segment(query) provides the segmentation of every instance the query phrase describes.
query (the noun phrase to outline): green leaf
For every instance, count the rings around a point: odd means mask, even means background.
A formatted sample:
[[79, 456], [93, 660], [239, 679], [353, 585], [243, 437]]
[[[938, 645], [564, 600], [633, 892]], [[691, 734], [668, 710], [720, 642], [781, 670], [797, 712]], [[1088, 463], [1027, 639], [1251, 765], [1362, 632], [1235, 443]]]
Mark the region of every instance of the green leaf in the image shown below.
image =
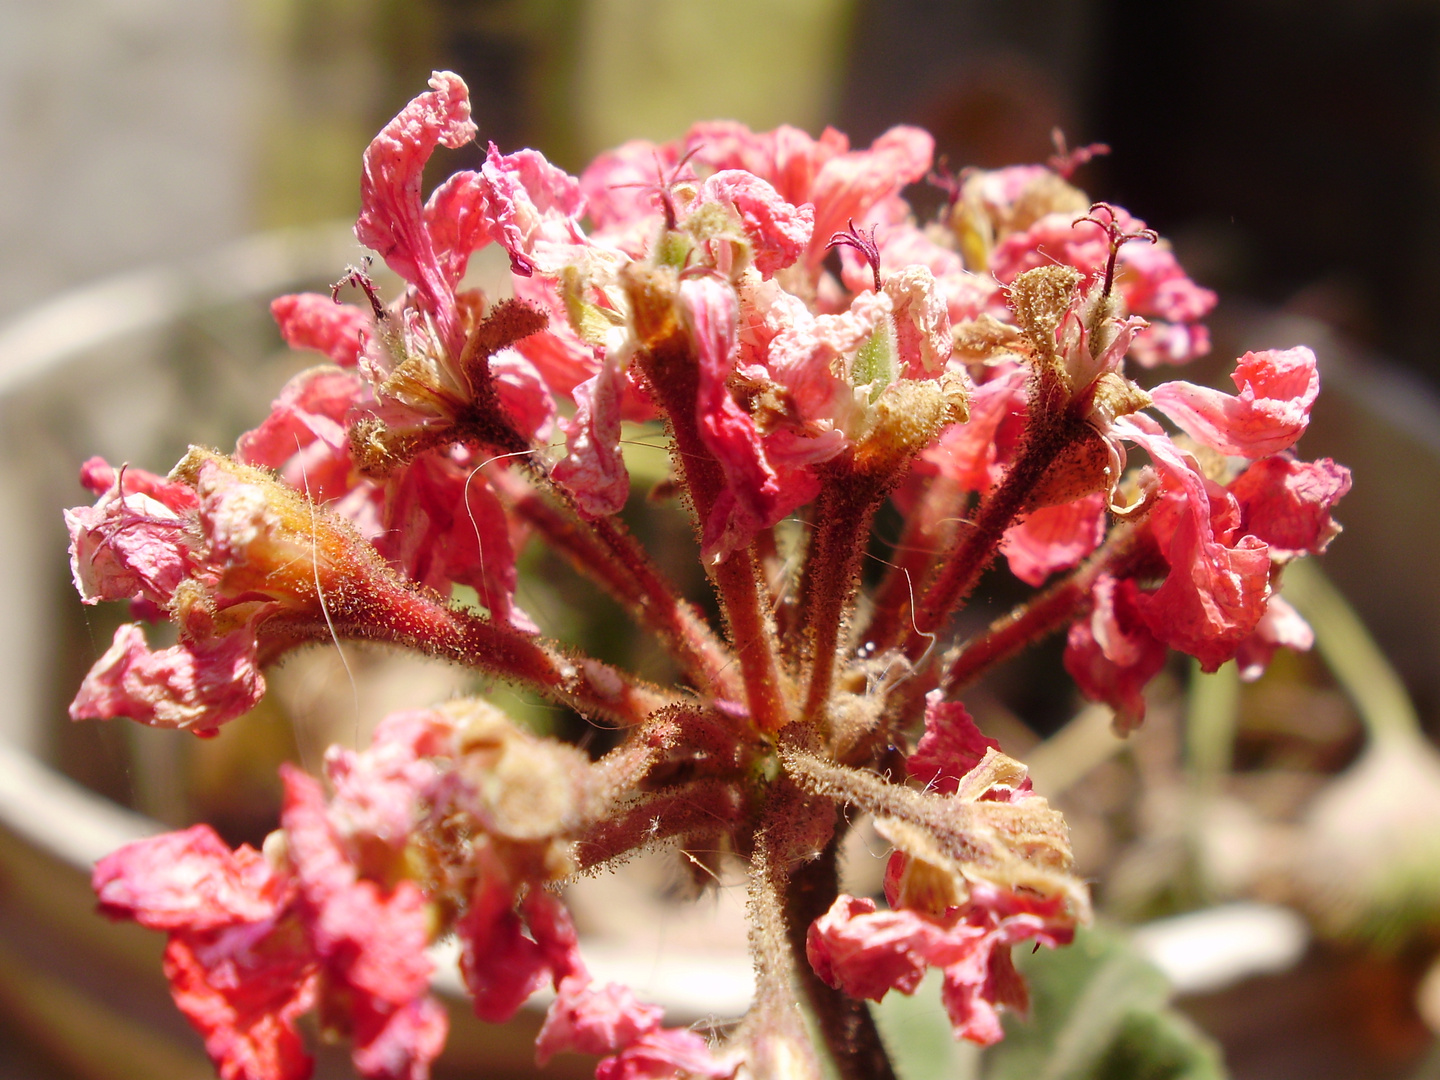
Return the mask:
[[1163, 975], [1151, 965], [1118, 933], [1093, 929], [1080, 933], [1071, 947], [1016, 956], [1017, 964], [1030, 985], [1032, 1004], [1030, 1017], [1006, 1016], [1007, 1039], [986, 1054], [984, 1080], [1223, 1080], [1225, 1074], [1217, 1047], [1179, 1014], [1168, 1008], [1169, 988]]

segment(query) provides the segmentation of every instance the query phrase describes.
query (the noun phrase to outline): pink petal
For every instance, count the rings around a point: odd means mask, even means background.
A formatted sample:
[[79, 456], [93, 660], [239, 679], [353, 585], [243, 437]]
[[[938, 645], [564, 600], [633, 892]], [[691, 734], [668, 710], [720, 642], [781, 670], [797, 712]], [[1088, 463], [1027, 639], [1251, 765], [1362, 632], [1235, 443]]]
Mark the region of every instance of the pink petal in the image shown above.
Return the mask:
[[664, 1010], [658, 1006], [641, 1003], [629, 988], [614, 983], [599, 985], [580, 975], [561, 981], [557, 996], [550, 1006], [536, 1044], [536, 1063], [543, 1067], [556, 1054], [567, 1051], [602, 1056], [623, 1050], [641, 1036], [659, 1028]]
[[1054, 572], [1075, 566], [1098, 547], [1104, 537], [1106, 524], [1104, 494], [1096, 493], [1072, 502], [1043, 508], [1029, 512], [1021, 522], [1007, 530], [1001, 547], [1014, 574], [1027, 584], [1038, 587]]
[[320, 367], [297, 374], [284, 386], [278, 398], [271, 403], [271, 412], [259, 427], [242, 435], [237, 443], [236, 458], [243, 463], [279, 470], [287, 483], [322, 503], [345, 497], [358, 483], [349, 449], [349, 433], [346, 420], [351, 410], [368, 398], [365, 382], [356, 372]]
[[143, 494], [118, 495], [118, 489], [108, 492], [92, 507], [80, 507], [64, 511], [64, 520], [71, 536], [70, 555], [73, 582], [84, 603], [94, 604], [104, 600], [143, 599], [163, 608], [169, 605], [180, 582], [188, 576], [196, 545], [188, 530], [186, 520], [155, 499]]
[[271, 302], [270, 309], [284, 339], [292, 348], [317, 352], [327, 356], [337, 365], [347, 368], [356, 368], [365, 340], [374, 335], [374, 320], [372, 312], [351, 305], [338, 303], [328, 295], [303, 293], [283, 296]]
[[1263, 674], [1277, 649], [1282, 646], [1298, 652], [1310, 651], [1314, 643], [1314, 632], [1304, 618], [1280, 596], [1272, 596], [1265, 614], [1258, 623], [1253, 634], [1240, 644], [1235, 657], [1238, 670], [1242, 681], [1253, 682]]
[[959, 780], [976, 766], [984, 756], [987, 748], [999, 749], [999, 742], [982, 734], [962, 704], [955, 702], [944, 702], [942, 691], [936, 690], [927, 694], [924, 723], [924, 733], [915, 749], [906, 760], [906, 771], [930, 790], [949, 795], [956, 790]]
[[567, 456], [555, 465], [551, 475], [572, 494], [579, 509], [588, 518], [610, 516], [623, 510], [629, 494], [630, 480], [620, 449], [621, 423], [620, 406], [624, 383], [618, 367], [613, 363], [602, 359], [599, 370], [589, 379], [574, 389], [576, 410], [572, 419], [561, 422], [567, 441]]
[[754, 265], [764, 278], [769, 278], [778, 270], [794, 263], [810, 244], [814, 221], [814, 208], [807, 204], [797, 207], [785, 201], [765, 179], [744, 171], [726, 170], [711, 175], [701, 187], [698, 198], [699, 203], [716, 202], [731, 206], [739, 216], [744, 230], [752, 246]]
[[464, 341], [454, 303], [453, 288], [439, 262], [426, 225], [421, 193], [423, 168], [438, 144], [457, 149], [475, 137], [476, 129], [470, 118], [469, 91], [458, 75], [443, 71], [434, 73], [430, 80], [431, 91], [415, 97], [372, 141], [364, 154], [361, 184], [361, 212], [355, 227], [357, 240], [380, 254], [390, 268], [418, 289], [438, 321], [442, 340], [453, 355], [458, 356]]
[[433, 801], [441, 770], [434, 758], [455, 756], [455, 723], [436, 710], [415, 710], [391, 714], [377, 726], [370, 747], [358, 753], [333, 744], [325, 754], [325, 772], [334, 793], [328, 812], [341, 836], [373, 838], [398, 849], [405, 845]]
[[211, 734], [223, 724], [251, 710], [264, 694], [264, 680], [258, 668], [254, 631], [241, 629], [219, 638], [175, 646], [155, 652], [149, 650], [140, 626], [125, 623], [117, 629], [112, 646], [91, 668], [69, 708], [72, 719], [125, 717], [150, 726], [187, 729], [201, 735]]
[[897, 354], [906, 376], [913, 379], [933, 378], [943, 370], [953, 351], [950, 319], [945, 297], [931, 272], [923, 266], [909, 266], [885, 278], [883, 289], [893, 302], [892, 314], [897, 338]]
[[658, 1029], [644, 1034], [626, 1047], [619, 1055], [602, 1060], [596, 1067], [595, 1080], [722, 1080], [734, 1076], [740, 1063], [734, 1055], [715, 1056], [704, 1038], [689, 1029]]
[[437, 999], [428, 996], [413, 1000], [392, 1011], [373, 1014], [356, 1034], [351, 1058], [358, 1072], [365, 1080], [427, 1080], [432, 1062], [443, 1050], [448, 1033], [448, 1016], [443, 1006]]
[[286, 947], [298, 935], [247, 933], [248, 928], [237, 928], [214, 935], [172, 936], [165, 953], [164, 968], [176, 1005], [204, 1038], [206, 1050], [223, 1080], [307, 1080], [313, 1067], [295, 1027], [295, 1019], [313, 1005], [316, 981], [307, 954]]
[[128, 918], [150, 929], [205, 931], [242, 922], [258, 922], [276, 916], [285, 897], [285, 882], [257, 851], [244, 844], [233, 852], [208, 825], [133, 842], [97, 862], [91, 882], [102, 912], [113, 919]]
[[702, 548], [705, 559], [713, 564], [724, 560], [735, 550], [746, 545], [758, 530], [772, 524], [781, 489], [776, 475], [766, 458], [762, 442], [752, 418], [732, 399], [727, 382], [734, 368], [738, 306], [734, 291], [723, 282], [707, 277], [682, 280], [679, 299], [691, 325], [700, 367], [696, 412], [702, 440], [719, 462], [727, 483], [704, 525]]
[[551, 974], [544, 948], [523, 934], [524, 924], [513, 909], [514, 895], [499, 882], [497, 874], [486, 874], [483, 870], [467, 912], [457, 921], [455, 929], [462, 947], [461, 972], [477, 1015], [486, 1022], [501, 1023], [508, 1021]]
[[684, 149], [693, 153], [692, 161], [719, 170], [743, 170], [754, 174], [769, 182], [785, 200], [797, 206], [812, 201], [815, 178], [826, 162], [850, 149], [845, 134], [827, 127], [818, 139], [799, 129], [784, 125], [769, 132], [757, 133], [737, 121], [719, 120], [694, 124], [684, 139]]
[[1123, 732], [1137, 728], [1145, 717], [1146, 705], [1142, 690], [1164, 665], [1169, 650], [1154, 638], [1134, 605], [1135, 589], [1133, 582], [1120, 582], [1104, 574], [1093, 587], [1094, 606], [1090, 615], [1073, 623], [1069, 630], [1063, 664], [1086, 698], [1110, 705], [1116, 712], [1116, 727]]
[[575, 241], [584, 239], [575, 223], [585, 207], [580, 181], [551, 164], [537, 151], [528, 149], [502, 156], [491, 142], [481, 173], [489, 186], [488, 215], [491, 238], [505, 247], [510, 256], [512, 272], [528, 276], [534, 269], [529, 257], [537, 240]]
[[1341, 530], [1329, 513], [1351, 487], [1351, 471], [1327, 458], [1311, 463], [1297, 461], [1285, 456], [1274, 456], [1255, 462], [1230, 485], [1230, 493], [1240, 502], [1244, 530], [1270, 544], [1272, 558], [1281, 561], [1307, 554], [1320, 554]]
[[948, 928], [925, 916], [905, 909], [878, 913], [874, 901], [842, 894], [827, 913], [811, 924], [806, 941], [807, 958], [822, 980], [852, 997], [879, 1001], [892, 988], [909, 995], [917, 988], [928, 966], [944, 966], [957, 962], [985, 932], [962, 923]]
[[1194, 438], [1220, 452], [1255, 459], [1287, 450], [1308, 427], [1310, 409], [1319, 392], [1319, 377], [1313, 352], [1304, 347], [1247, 353], [1239, 360], [1233, 378], [1240, 391], [1237, 397], [1179, 380], [1163, 384], [1152, 392], [1153, 405]]
[[489, 361], [489, 368], [503, 409], [518, 431], [534, 442], [544, 442], [549, 439], [556, 416], [555, 402], [538, 368], [516, 348], [505, 348], [494, 354]]
[[81, 466], [80, 481], [93, 495], [100, 496], [119, 483], [125, 495], [138, 494], [147, 496], [162, 504], [175, 514], [182, 514], [198, 506], [198, 497], [190, 486], [129, 465], [117, 470], [99, 456], [88, 459]]
[[819, 170], [812, 187], [810, 200], [815, 206], [814, 232], [809, 257], [812, 264], [818, 264], [825, 256], [827, 243], [833, 234], [846, 228], [851, 218], [862, 223], [870, 209], [886, 197], [897, 194], [906, 186], [923, 178], [930, 169], [933, 158], [934, 140], [927, 132], [917, 127], [897, 126], [882, 134], [867, 150], [842, 153], [830, 158]]

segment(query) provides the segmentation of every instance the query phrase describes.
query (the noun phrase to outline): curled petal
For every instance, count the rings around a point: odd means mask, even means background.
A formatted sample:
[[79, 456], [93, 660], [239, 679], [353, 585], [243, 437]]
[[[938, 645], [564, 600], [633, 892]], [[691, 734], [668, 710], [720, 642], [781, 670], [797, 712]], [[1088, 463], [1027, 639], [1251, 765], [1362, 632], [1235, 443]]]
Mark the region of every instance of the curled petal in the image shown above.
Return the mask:
[[1297, 461], [1285, 456], [1274, 456], [1255, 462], [1230, 485], [1230, 491], [1240, 504], [1244, 531], [1257, 536], [1269, 545], [1272, 559], [1283, 561], [1305, 554], [1320, 554], [1341, 530], [1329, 513], [1351, 487], [1351, 471], [1327, 458], [1311, 463]]
[[573, 495], [582, 513], [591, 518], [616, 514], [624, 508], [629, 492], [630, 478], [620, 450], [621, 420], [620, 412], [624, 383], [618, 365], [602, 359], [599, 370], [588, 380], [575, 387], [576, 412], [571, 420], [561, 422], [567, 438], [567, 456], [555, 465], [551, 475]]
[[1260, 620], [1253, 634], [1240, 645], [1236, 655], [1236, 664], [1242, 681], [1253, 682], [1263, 674], [1277, 649], [1282, 646], [1298, 652], [1310, 651], [1314, 643], [1314, 632], [1304, 618], [1280, 596], [1271, 596], [1265, 615]]
[[828, 126], [817, 139], [800, 129], [785, 125], [768, 132], [755, 132], [737, 121], [720, 120], [696, 123], [684, 138], [684, 149], [692, 154], [694, 162], [719, 170], [741, 170], [752, 173], [768, 181], [786, 201], [798, 206], [813, 200], [812, 190], [819, 171], [832, 158], [849, 150], [848, 137]]
[[212, 934], [172, 936], [164, 954], [164, 970], [177, 1006], [200, 1034], [222, 1080], [307, 1080], [313, 1068], [294, 1023], [315, 1000], [315, 976], [306, 952], [288, 947], [299, 935], [270, 932], [268, 924], [257, 928], [238, 927]]
[[238, 923], [259, 922], [276, 916], [285, 897], [285, 883], [259, 852], [244, 844], [233, 852], [208, 825], [198, 825], [184, 831], [165, 834], [129, 844], [97, 862], [91, 881], [102, 912], [112, 918], [129, 918], [150, 929], [205, 931]]
[[741, 170], [725, 170], [712, 175], [701, 185], [699, 202], [718, 202], [732, 207], [739, 216], [746, 235], [752, 246], [754, 266], [767, 279], [777, 271], [794, 263], [809, 245], [814, 225], [814, 207], [808, 204], [797, 207], [782, 199], [774, 188], [762, 178]]
[[1319, 393], [1319, 377], [1313, 352], [1303, 346], [1290, 349], [1245, 353], [1232, 376], [1240, 392], [1235, 396], [1182, 381], [1167, 382], [1152, 392], [1154, 405], [1193, 438], [1223, 453], [1255, 459], [1281, 452], [1295, 443], [1308, 425], [1310, 409]]
[[1134, 606], [1134, 582], [1120, 582], [1103, 574], [1094, 587], [1092, 612], [1087, 618], [1076, 621], [1069, 630], [1063, 664], [1086, 698], [1110, 705], [1116, 711], [1116, 728], [1122, 732], [1133, 730], [1142, 723], [1147, 709], [1142, 690], [1164, 665], [1168, 649], [1155, 639]]
[[512, 272], [525, 276], [532, 274], [535, 267], [529, 256], [537, 240], [577, 241], [582, 238], [575, 220], [585, 211], [580, 181], [549, 163], [538, 151], [527, 149], [503, 156], [491, 142], [481, 173], [488, 186], [488, 214], [490, 236], [510, 254]]
[[319, 352], [344, 369], [357, 367], [366, 339], [374, 334], [374, 318], [372, 312], [351, 305], [338, 303], [328, 295], [312, 293], [284, 295], [271, 302], [270, 310], [286, 343], [295, 349]]
[[927, 789], [950, 795], [956, 790], [960, 779], [981, 761], [987, 748], [999, 749], [999, 743], [981, 733], [962, 704], [955, 702], [945, 702], [941, 690], [934, 690], [926, 696], [924, 732], [914, 751], [905, 761], [908, 774], [925, 784]]
[[438, 144], [457, 149], [475, 137], [467, 86], [456, 74], [442, 71], [431, 75], [431, 90], [416, 97], [378, 134], [364, 153], [361, 186], [361, 212], [355, 227], [357, 240], [380, 254], [390, 268], [418, 289], [440, 324], [441, 338], [457, 357], [463, 341], [454, 302], [453, 287], [442, 269], [426, 226], [421, 191], [423, 168]]
[[1038, 587], [1054, 572], [1072, 567], [1097, 548], [1104, 537], [1106, 524], [1105, 513], [1106, 500], [1103, 493], [1096, 493], [1075, 501], [1046, 507], [1030, 512], [1021, 522], [1006, 531], [1002, 547], [1012, 572], [1027, 584]]
[[89, 671], [69, 709], [72, 719], [126, 717], [149, 726], [186, 729], [201, 735], [211, 734], [222, 725], [253, 708], [264, 694], [264, 679], [259, 670], [254, 632], [242, 629], [215, 639], [178, 645], [152, 653], [139, 626], [131, 623], [118, 627], [112, 645]]
[[320, 366], [301, 373], [287, 382], [277, 399], [272, 402], [270, 414], [259, 427], [240, 436], [235, 457], [243, 463], [279, 470], [284, 481], [321, 503], [343, 498], [356, 484], [346, 419], [351, 410], [367, 397], [363, 380], [356, 372]]

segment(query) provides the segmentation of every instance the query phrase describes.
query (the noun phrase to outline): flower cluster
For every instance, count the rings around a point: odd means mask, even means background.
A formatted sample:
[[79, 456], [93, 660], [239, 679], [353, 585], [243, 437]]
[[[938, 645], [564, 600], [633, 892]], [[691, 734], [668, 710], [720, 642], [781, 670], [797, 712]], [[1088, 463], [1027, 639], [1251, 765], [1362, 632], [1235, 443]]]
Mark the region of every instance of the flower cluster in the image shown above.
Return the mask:
[[[361, 1076], [423, 1078], [445, 1040], [446, 1016], [429, 993], [425, 945], [453, 934], [478, 1015], [504, 1021], [547, 981], [555, 990], [536, 1054], [593, 1053], [600, 1078], [817, 1076], [826, 1052], [845, 1077], [892, 1075], [864, 1000], [910, 991], [935, 966], [956, 1034], [986, 1044], [1002, 1037], [998, 1009], [1025, 1007], [1025, 986], [1009, 960], [1013, 943], [1065, 944], [1089, 911], [1062, 819], [954, 698], [987, 669], [1050, 633], [1067, 632], [1065, 664], [1083, 694], [1113, 706], [1120, 731], [1142, 722], [1145, 688], [1172, 649], [1257, 676], [1277, 646], [1308, 647], [1309, 628], [1276, 594], [1285, 562], [1326, 547], [1349, 472], [1293, 455], [1320, 385], [1307, 348], [1245, 354], [1235, 365], [1236, 395], [1177, 380], [1143, 390], [1130, 371], [1184, 363], [1209, 349], [1203, 319], [1215, 297], [1186, 277], [1166, 242], [1120, 208], [1093, 202], [1068, 179], [1093, 148], [1050, 163], [942, 178], [950, 199], [937, 221], [917, 222], [902, 192], [932, 172], [931, 136], [903, 126], [856, 150], [843, 135], [706, 122], [672, 144], [627, 143], [573, 178], [531, 150], [487, 156], [422, 197], [422, 171], [435, 150], [475, 139], [464, 82], [443, 71], [369, 145], [355, 236], [405, 282], [387, 303], [363, 266], [347, 270], [334, 295], [287, 295], [272, 306], [285, 341], [328, 360], [294, 377], [231, 456], [194, 448], [167, 478], [94, 460], [82, 472], [98, 503], [69, 512], [75, 582], [85, 601], [128, 600], [134, 616], [87, 676], [70, 712], [214, 734], [262, 698], [264, 666], [305, 642], [364, 638], [451, 659], [622, 729], [619, 747], [599, 759], [522, 729], [488, 703], [466, 700], [389, 717], [365, 752], [331, 749], [321, 783], [287, 768], [281, 826], [259, 851], [229, 848], [206, 826], [128, 846], [96, 867], [101, 910], [169, 933], [165, 971], [226, 1080], [287, 1080], [309, 1069], [294, 1021], [314, 1008], [324, 1029], [348, 1037]], [[731, 854], [748, 867], [757, 999], [721, 1045], [662, 1024], [661, 1010], [588, 974], [558, 887], [658, 843]], [[674, 661], [678, 684], [659, 687], [547, 637], [516, 600], [516, 554], [530, 540], [547, 544], [610, 594]], [[620, 436], [623, 421], [663, 424], [674, 472], [651, 496], [681, 495], [723, 620], [715, 627], [684, 597], [618, 516], [632, 493]], [[884, 882], [887, 905], [839, 893], [836, 853], [855, 809], [895, 847]], [[967, 642], [947, 639], [953, 618], [999, 555], [1036, 596]], [[906, 522], [877, 586], [862, 597], [861, 571], [875, 513], [889, 500]], [[490, 298], [465, 284], [471, 253], [493, 242], [507, 253], [514, 295]], [[139, 622], [165, 619], [179, 628], [175, 645], [152, 649]], [[812, 1013], [824, 1047], [813, 1046], [798, 1001]]]

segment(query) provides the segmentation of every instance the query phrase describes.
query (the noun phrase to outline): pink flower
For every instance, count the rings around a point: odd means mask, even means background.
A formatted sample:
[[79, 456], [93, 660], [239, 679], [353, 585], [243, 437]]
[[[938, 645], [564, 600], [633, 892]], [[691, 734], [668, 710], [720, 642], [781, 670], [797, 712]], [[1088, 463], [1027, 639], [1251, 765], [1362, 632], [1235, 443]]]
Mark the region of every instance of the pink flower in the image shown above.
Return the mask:
[[1104, 537], [1106, 528], [1105, 499], [1103, 493], [1096, 493], [1074, 501], [1031, 511], [1016, 525], [1007, 530], [1001, 547], [1015, 576], [1032, 586], [1039, 586], [1054, 572], [1075, 566], [1098, 546]]
[[156, 651], [151, 650], [139, 625], [123, 623], [116, 631], [112, 645], [93, 665], [68, 709], [72, 719], [125, 717], [148, 726], [186, 729], [203, 736], [215, 734], [221, 725], [249, 711], [263, 696], [265, 684], [259, 667], [255, 634], [246, 628], [215, 638], [180, 644]]
[[630, 479], [620, 450], [621, 422], [620, 410], [624, 384], [618, 367], [603, 358], [595, 375], [574, 389], [576, 412], [571, 420], [561, 422], [567, 438], [567, 456], [554, 467], [551, 475], [571, 492], [582, 512], [591, 517], [610, 516], [623, 509], [629, 493]]
[[1280, 452], [1292, 446], [1308, 425], [1310, 409], [1319, 393], [1319, 379], [1314, 354], [1306, 347], [1245, 353], [1232, 376], [1240, 392], [1237, 397], [1180, 380], [1159, 385], [1152, 394], [1155, 407], [1198, 441], [1223, 453], [1255, 459]]
[[512, 889], [501, 879], [496, 866], [482, 863], [481, 874], [466, 911], [456, 923], [456, 931], [462, 946], [461, 971], [477, 1015], [486, 1022], [499, 1023], [509, 1020], [551, 974], [546, 949], [524, 933], [524, 923], [514, 909], [515, 898]]
[[915, 749], [906, 760], [906, 772], [924, 784], [927, 789], [943, 794], [952, 794], [956, 789], [960, 779], [980, 762], [987, 748], [999, 749], [999, 743], [981, 733], [962, 704], [955, 702], [945, 702], [941, 690], [930, 691], [926, 698], [924, 733]]
[[1206, 480], [1195, 463], [1175, 447], [1154, 422], [1141, 415], [1118, 419], [1116, 430], [1123, 437], [1144, 446], [1159, 472], [1165, 499], [1148, 520], [1171, 570], [1157, 592], [1135, 596], [1138, 612], [1156, 638], [1199, 659], [1205, 671], [1212, 671], [1233, 656], [1238, 645], [1251, 634], [1264, 612], [1270, 594], [1269, 577], [1270, 559], [1267, 545], [1254, 535], [1238, 535], [1226, 518], [1238, 518], [1238, 507], [1229, 494]]
[[365, 343], [374, 333], [374, 317], [371, 312], [351, 305], [338, 303], [329, 296], [312, 293], [303, 293], [279, 297], [271, 303], [271, 312], [286, 343], [293, 348], [321, 353], [342, 368], [356, 368]]
[[1229, 491], [1239, 503], [1242, 517], [1242, 529], [1267, 542], [1272, 560], [1287, 561], [1305, 554], [1321, 554], [1341, 529], [1329, 513], [1351, 487], [1350, 471], [1327, 458], [1311, 463], [1297, 461], [1285, 454], [1256, 461], [1229, 485]]
[[168, 607], [179, 585], [191, 570], [194, 542], [187, 533], [185, 516], [150, 495], [124, 492], [126, 474], [122, 472], [94, 506], [66, 510], [63, 516], [71, 537], [70, 553], [73, 582], [84, 603], [94, 604], [104, 600], [145, 600], [158, 607]]
[[1118, 731], [1131, 731], [1142, 723], [1147, 708], [1142, 690], [1164, 665], [1169, 650], [1155, 638], [1137, 609], [1138, 592], [1132, 580], [1118, 581], [1109, 575], [1101, 575], [1092, 590], [1093, 606], [1088, 617], [1074, 621], [1069, 630], [1063, 664], [1083, 694], [1091, 700], [1106, 703], [1115, 710]]
[[1301, 652], [1311, 649], [1315, 641], [1313, 630], [1301, 615], [1280, 596], [1272, 596], [1266, 610], [1251, 636], [1241, 643], [1236, 652], [1236, 665], [1242, 681], [1251, 682], [1259, 678], [1268, 666], [1277, 648], [1282, 647]]
[[379, 1080], [419, 1080], [428, 1074], [428, 1064], [443, 1045], [446, 1021], [443, 1011], [426, 997], [432, 966], [425, 954], [429, 933], [424, 897], [414, 883], [404, 879], [389, 890], [359, 877], [327, 817], [319, 783], [287, 764], [281, 771], [286, 790], [281, 818], [296, 871], [297, 912], [323, 976], [323, 996], [333, 1004], [331, 1023], [343, 1017], [356, 1044], [353, 1059], [362, 1076]]

